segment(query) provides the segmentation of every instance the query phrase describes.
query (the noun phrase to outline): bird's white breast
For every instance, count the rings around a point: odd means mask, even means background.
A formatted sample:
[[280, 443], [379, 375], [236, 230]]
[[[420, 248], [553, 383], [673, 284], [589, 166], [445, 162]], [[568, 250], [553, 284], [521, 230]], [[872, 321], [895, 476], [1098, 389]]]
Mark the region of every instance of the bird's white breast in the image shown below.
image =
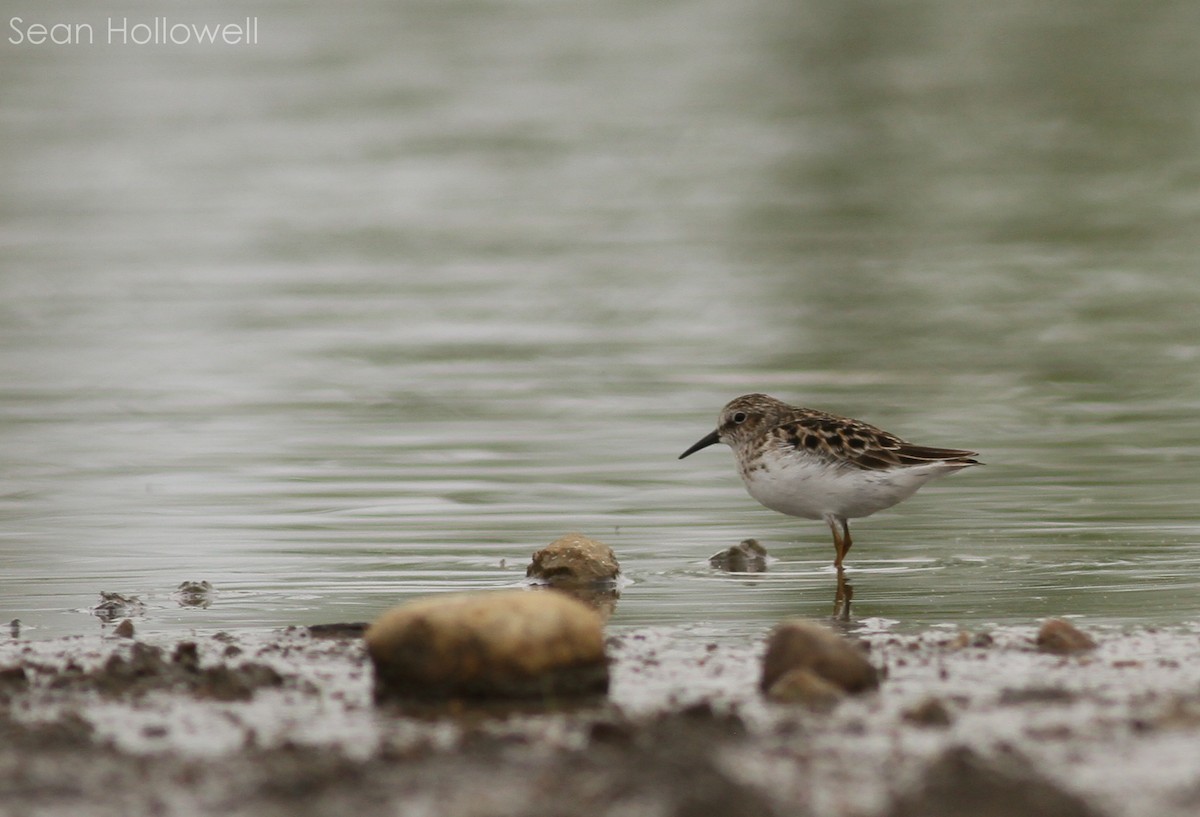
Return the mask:
[[933, 463], [887, 470], [865, 470], [849, 465], [832, 464], [815, 457], [789, 454], [769, 455], [747, 466], [739, 459], [739, 471], [750, 495], [764, 506], [782, 513], [805, 518], [816, 519], [832, 516], [843, 518], [864, 517], [892, 506], [913, 494], [928, 481], [957, 469], [942, 463]]

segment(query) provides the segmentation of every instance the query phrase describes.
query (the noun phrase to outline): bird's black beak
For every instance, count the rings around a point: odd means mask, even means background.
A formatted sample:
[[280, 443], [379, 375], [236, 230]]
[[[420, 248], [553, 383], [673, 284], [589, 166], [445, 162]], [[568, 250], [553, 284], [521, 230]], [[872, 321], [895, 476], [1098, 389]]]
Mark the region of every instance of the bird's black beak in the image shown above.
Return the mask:
[[697, 442], [679, 456], [680, 460], [696, 452], [719, 442], [719, 432], [715, 430]]

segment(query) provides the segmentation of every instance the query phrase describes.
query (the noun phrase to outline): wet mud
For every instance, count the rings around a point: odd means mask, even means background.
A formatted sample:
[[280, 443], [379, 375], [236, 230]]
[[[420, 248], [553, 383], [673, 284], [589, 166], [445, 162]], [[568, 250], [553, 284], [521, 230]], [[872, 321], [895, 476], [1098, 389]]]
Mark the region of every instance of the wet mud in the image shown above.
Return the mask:
[[920, 634], [857, 632], [881, 678], [877, 689], [820, 707], [770, 701], [759, 690], [765, 638], [748, 641], [677, 627], [626, 631], [607, 639], [613, 677], [607, 697], [568, 707], [481, 707], [459, 702], [418, 710], [373, 703], [372, 670], [357, 628], [204, 635], [184, 639], [104, 637], [0, 642], [0, 814], [311, 815], [361, 813], [462, 815], [818, 815], [898, 817], [970, 814], [980, 817], [1192, 815], [1200, 809], [1200, 635], [1191, 629], [1121, 631], [1087, 628], [1098, 646], [1080, 654], [1060, 655], [1038, 650], [1036, 622], [1027, 627], [968, 633], [949, 627]]

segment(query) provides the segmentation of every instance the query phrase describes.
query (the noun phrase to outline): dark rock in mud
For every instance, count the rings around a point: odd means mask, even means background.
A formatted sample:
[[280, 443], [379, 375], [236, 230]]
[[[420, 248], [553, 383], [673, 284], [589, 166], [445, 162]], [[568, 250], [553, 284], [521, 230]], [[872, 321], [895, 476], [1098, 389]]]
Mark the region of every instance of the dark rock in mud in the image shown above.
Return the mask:
[[66, 670], [53, 680], [52, 687], [69, 689], [91, 688], [108, 697], [138, 696], [161, 690], [185, 691], [197, 697], [225, 701], [249, 700], [258, 689], [282, 686], [283, 678], [275, 670], [265, 665], [249, 663], [234, 667], [224, 664], [201, 668], [197, 647], [194, 642], [179, 642], [169, 658], [160, 647], [135, 642], [126, 654], [114, 652], [100, 668], [93, 671]]
[[126, 618], [121, 620], [114, 630], [114, 634], [119, 637], [126, 638], [132, 638], [135, 633], [135, 629], [131, 619]]
[[751, 538], [743, 541], [710, 557], [709, 562], [712, 567], [729, 572], [765, 572], [767, 568], [766, 559], [768, 554], [766, 549], [756, 540]]
[[0, 668], [0, 702], [6, 701], [12, 697], [26, 691], [29, 686], [29, 679], [25, 669], [19, 666], [12, 666]]
[[927, 768], [919, 785], [894, 803], [887, 817], [1027, 817], [1098, 817], [1098, 813], [1086, 801], [1042, 776], [1023, 757], [1013, 754], [984, 758], [969, 748], [960, 746], [947, 750]]
[[855, 694], [876, 689], [879, 684], [879, 672], [870, 662], [860, 647], [823, 626], [801, 620], [790, 620], [778, 624], [769, 637], [759, 688], [767, 692], [790, 671], [803, 670], [845, 692]]
[[616, 581], [620, 570], [619, 564], [611, 548], [603, 543], [578, 533], [569, 533], [533, 554], [531, 563], [527, 568], [527, 577], [558, 587], [574, 587], [610, 584]]
[[1098, 645], [1092, 638], [1064, 619], [1049, 619], [1042, 624], [1036, 638], [1036, 644], [1039, 651], [1063, 655], [1092, 650]]
[[905, 710], [902, 716], [905, 721], [923, 727], [940, 728], [949, 726], [954, 721], [950, 711], [940, 699], [931, 696], [912, 708]]
[[600, 616], [583, 604], [560, 593], [517, 590], [435, 596], [411, 602], [388, 611], [371, 625], [364, 638], [375, 669], [376, 700], [434, 700], [458, 698], [535, 698], [600, 694], [608, 689], [608, 666]]

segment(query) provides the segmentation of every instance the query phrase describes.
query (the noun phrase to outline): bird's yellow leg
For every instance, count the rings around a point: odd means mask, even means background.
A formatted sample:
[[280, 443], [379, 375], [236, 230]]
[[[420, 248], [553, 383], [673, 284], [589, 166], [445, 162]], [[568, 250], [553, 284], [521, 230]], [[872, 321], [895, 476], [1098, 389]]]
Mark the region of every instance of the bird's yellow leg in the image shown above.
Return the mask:
[[832, 532], [835, 546], [835, 557], [834, 564], [835, 568], [841, 569], [845, 557], [852, 545], [852, 541], [849, 530], [847, 520], [831, 516], [825, 518]]

